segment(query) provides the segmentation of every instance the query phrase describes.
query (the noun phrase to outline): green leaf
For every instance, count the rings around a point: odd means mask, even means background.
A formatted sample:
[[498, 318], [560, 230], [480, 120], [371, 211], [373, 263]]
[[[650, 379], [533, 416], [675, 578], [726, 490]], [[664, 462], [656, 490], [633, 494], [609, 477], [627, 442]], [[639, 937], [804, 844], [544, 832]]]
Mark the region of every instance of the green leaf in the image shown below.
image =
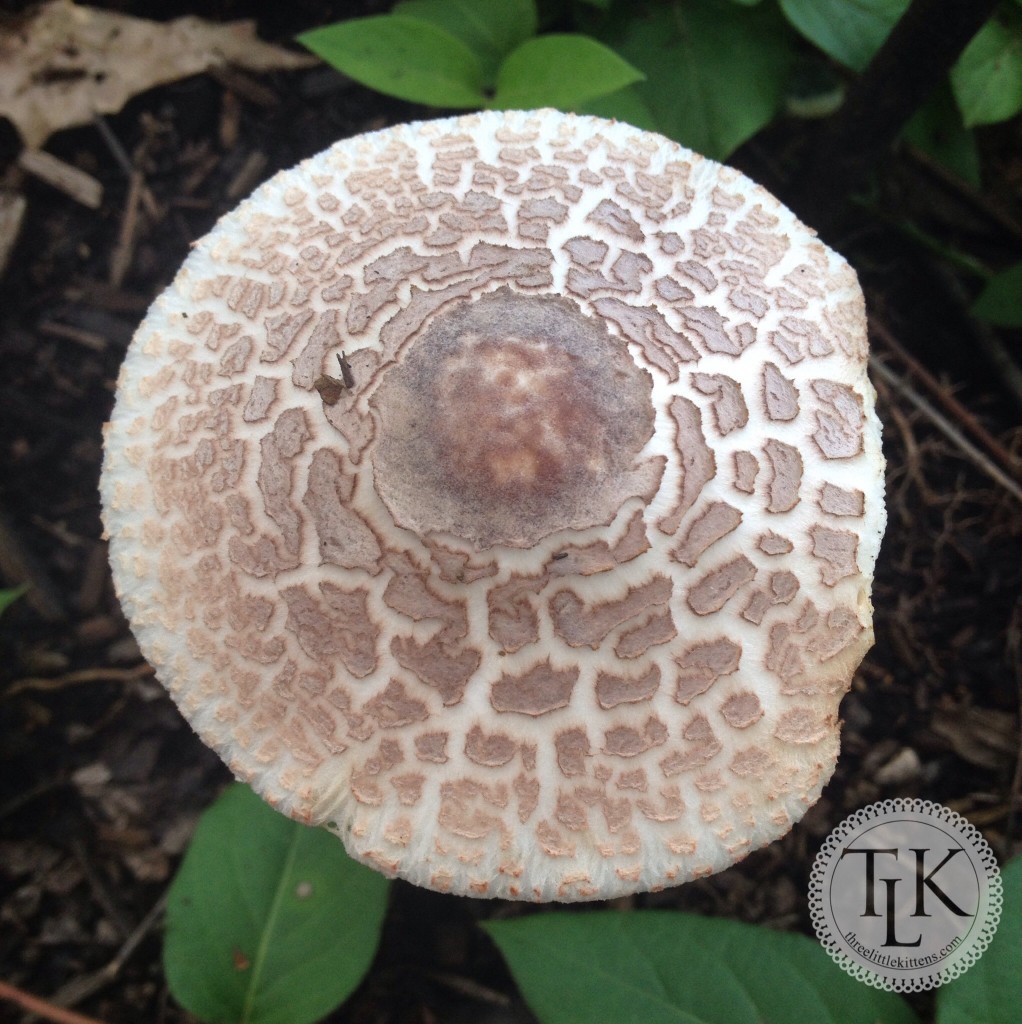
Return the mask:
[[481, 106], [484, 100], [482, 67], [479, 60], [462, 40], [443, 29], [418, 19], [393, 15], [381, 15], [346, 21], [304, 33], [297, 37], [298, 41], [331, 65], [364, 85], [391, 96], [432, 106], [458, 108]]
[[[1018, 263], [995, 275], [986, 285], [972, 307], [973, 314], [982, 319], [999, 326], [1014, 327], [1022, 327], [1022, 263]], [[1022, 914], [1022, 907], [1018, 913]]]
[[[988, 949], [966, 973], [942, 987], [938, 992], [936, 1010], [936, 1024], [1015, 1024], [1019, 1018], [1019, 1008], [1022, 1003], [1022, 883], [1022, 857], [1016, 857], [1002, 868], [1003, 902], [999, 925]], [[1022, 284], [1022, 274], [1018, 274], [1018, 280]], [[1022, 271], [1022, 265], [1015, 270]]]
[[772, 119], [782, 105], [786, 78], [793, 58], [794, 35], [773, 5], [744, 8], [711, 0], [679, 0], [669, 5], [649, 8], [641, 13], [626, 8], [610, 23], [601, 38], [647, 76], [644, 82], [634, 87], [663, 133], [706, 156], [723, 159]]
[[484, 84], [493, 85], [500, 64], [507, 55], [525, 40], [535, 35], [537, 28], [537, 14], [535, 0], [403, 0], [392, 9], [394, 14], [427, 22], [458, 38], [475, 54], [482, 68]]
[[495, 96], [489, 106], [498, 109], [528, 109], [547, 106], [565, 110], [574, 110], [587, 101], [615, 91], [642, 79], [642, 74], [610, 49], [588, 36], [568, 34], [549, 34], [526, 41], [509, 55], [499, 70]]
[[997, 17], [987, 22], [965, 50], [951, 71], [952, 87], [965, 123], [969, 127], [1006, 120], [1022, 110], [1022, 15], [1004, 8], [1002, 17]]
[[981, 182], [980, 157], [974, 134], [965, 127], [952, 97], [950, 88], [945, 84], [935, 92], [906, 125], [904, 133], [906, 139], [956, 175], [974, 187], [979, 189]]
[[28, 588], [27, 584], [23, 584], [17, 587], [6, 589], [0, 589], [0, 615], [22, 595], [26, 592]]
[[484, 924], [503, 954], [527, 1002], [542, 1024], [590, 1024], [595, 1021], [613, 1021], [617, 1024], [757, 1024], [767, 1021], [788, 1024], [913, 1024], [917, 1019], [907, 1004], [896, 995], [871, 989], [842, 972], [818, 943], [803, 936], [777, 932], [733, 922], [665, 911], [605, 912], [553, 913]]
[[387, 896], [387, 880], [348, 858], [339, 840], [324, 830], [302, 826], [274, 811], [244, 785], [233, 785], [204, 815], [169, 893], [164, 960], [165, 972], [173, 995], [188, 1011], [209, 1024], [312, 1024], [342, 1002], [356, 987], [371, 963], [380, 933]]
[[625, 122], [643, 130], [664, 133], [653, 113], [640, 94], [636, 85], [632, 85], [582, 105], [579, 112]]
[[863, 70], [909, 5], [909, 0], [779, 0], [783, 12], [793, 27], [831, 57], [857, 71]]

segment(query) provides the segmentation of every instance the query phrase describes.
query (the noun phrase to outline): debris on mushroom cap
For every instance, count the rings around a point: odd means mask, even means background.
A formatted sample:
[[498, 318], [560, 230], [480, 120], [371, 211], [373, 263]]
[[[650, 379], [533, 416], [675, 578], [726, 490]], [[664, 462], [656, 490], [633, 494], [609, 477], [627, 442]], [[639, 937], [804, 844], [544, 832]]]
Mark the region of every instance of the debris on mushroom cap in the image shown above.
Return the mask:
[[200, 242], [138, 331], [126, 359], [106, 443], [102, 491], [116, 586], [143, 650], [195, 730], [274, 806], [300, 820], [329, 825], [359, 861], [441, 891], [534, 900], [588, 900], [672, 885], [719, 870], [786, 832], [817, 798], [838, 756], [838, 704], [872, 639], [870, 586], [885, 519], [879, 429], [868, 379], [864, 302], [853, 271], [768, 193], [738, 173], [626, 124], [547, 112], [490, 113], [398, 127], [344, 141], [265, 184]]

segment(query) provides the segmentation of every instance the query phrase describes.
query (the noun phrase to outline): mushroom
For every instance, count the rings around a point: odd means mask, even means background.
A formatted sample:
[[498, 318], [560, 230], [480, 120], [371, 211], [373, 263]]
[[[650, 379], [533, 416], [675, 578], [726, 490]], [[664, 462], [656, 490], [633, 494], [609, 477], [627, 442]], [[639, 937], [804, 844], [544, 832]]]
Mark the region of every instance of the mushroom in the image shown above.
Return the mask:
[[879, 427], [868, 377], [864, 302], [853, 270], [769, 194], [740, 174], [655, 135], [602, 119], [545, 112], [494, 112], [391, 128], [341, 142], [264, 184], [199, 242], [130, 344], [106, 438], [102, 495], [116, 588], [144, 653], [199, 736], [280, 812], [333, 829], [355, 859], [438, 891], [519, 899], [578, 901], [659, 888], [718, 871], [787, 832], [817, 798], [838, 756], [839, 703], [872, 639], [870, 584], [885, 521]]

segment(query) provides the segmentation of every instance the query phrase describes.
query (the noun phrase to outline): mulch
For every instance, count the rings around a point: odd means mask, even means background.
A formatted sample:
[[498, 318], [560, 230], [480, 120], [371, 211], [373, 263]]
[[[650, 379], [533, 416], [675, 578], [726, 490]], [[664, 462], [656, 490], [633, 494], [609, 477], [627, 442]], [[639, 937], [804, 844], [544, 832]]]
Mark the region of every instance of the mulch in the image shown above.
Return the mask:
[[[141, 95], [103, 125], [63, 131], [46, 148], [103, 183], [103, 203], [97, 211], [15, 170], [18, 142], [10, 126], [0, 125], [2, 183], [24, 194], [28, 210], [0, 290], [0, 583], [30, 582], [31, 589], [0, 620], [0, 980], [107, 1023], [190, 1020], [168, 994], [160, 963], [162, 901], [198, 816], [228, 779], [228, 772], [189, 730], [142, 660], [112, 594], [97, 497], [102, 425], [110, 410], [117, 371], [134, 328], [196, 239], [260, 180], [345, 136], [422, 115], [423, 110], [377, 96], [324, 69], [252, 77], [236, 72], [200, 76]], [[790, 835], [716, 877], [615, 905], [680, 909], [812, 933], [805, 901], [809, 872], [822, 839], [845, 815], [877, 799], [916, 797], [947, 804], [974, 822], [1002, 860], [1018, 850], [1022, 779], [1018, 720], [1022, 691], [1022, 401], [988, 355], [998, 344], [1022, 355], [1019, 332], [991, 333], [966, 313], [976, 283], [899, 228], [909, 219], [943, 246], [1006, 262], [1022, 243], [1022, 150], [1018, 123], [983, 135], [986, 188], [976, 193], [909, 150], [900, 151], [879, 174], [868, 200], [831, 241], [860, 271], [872, 316], [876, 384], [888, 466], [889, 521], [874, 592], [877, 640], [844, 702], [843, 756], [822, 800]], [[398, 882], [377, 960], [360, 990], [331, 1020], [350, 1022], [530, 1021], [499, 956], [474, 921], [524, 912], [519, 906], [439, 896]], [[748, 172], [781, 166], [803, 126], [789, 124], [762, 136], [735, 157]], [[325, 18], [322, 5], [306, 0], [260, 24], [265, 38], [284, 38]], [[243, 3], [217, 4], [221, 17], [245, 14]], [[0, 1003], [0, 1020], [22, 1020], [9, 1004]], [[933, 1004], [925, 994], [915, 1002], [926, 1018]]]

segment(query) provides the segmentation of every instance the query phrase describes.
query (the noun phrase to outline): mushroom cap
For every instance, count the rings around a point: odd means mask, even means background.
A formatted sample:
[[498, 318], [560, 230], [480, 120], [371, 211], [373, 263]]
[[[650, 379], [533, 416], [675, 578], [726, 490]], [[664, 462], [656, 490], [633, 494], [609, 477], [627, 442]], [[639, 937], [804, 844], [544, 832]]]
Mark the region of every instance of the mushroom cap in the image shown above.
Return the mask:
[[101, 490], [116, 587], [143, 652], [199, 736], [279, 811], [335, 830], [355, 859], [441, 892], [535, 900], [587, 900], [659, 888], [717, 871], [785, 833], [817, 798], [838, 757], [839, 703], [872, 639], [870, 587], [885, 520], [880, 432], [868, 377], [864, 302], [853, 270], [772, 196], [742, 175], [653, 134], [595, 118], [538, 111], [486, 113], [392, 128], [344, 141], [268, 181], [201, 240], [138, 330], [125, 361], [107, 437]]

